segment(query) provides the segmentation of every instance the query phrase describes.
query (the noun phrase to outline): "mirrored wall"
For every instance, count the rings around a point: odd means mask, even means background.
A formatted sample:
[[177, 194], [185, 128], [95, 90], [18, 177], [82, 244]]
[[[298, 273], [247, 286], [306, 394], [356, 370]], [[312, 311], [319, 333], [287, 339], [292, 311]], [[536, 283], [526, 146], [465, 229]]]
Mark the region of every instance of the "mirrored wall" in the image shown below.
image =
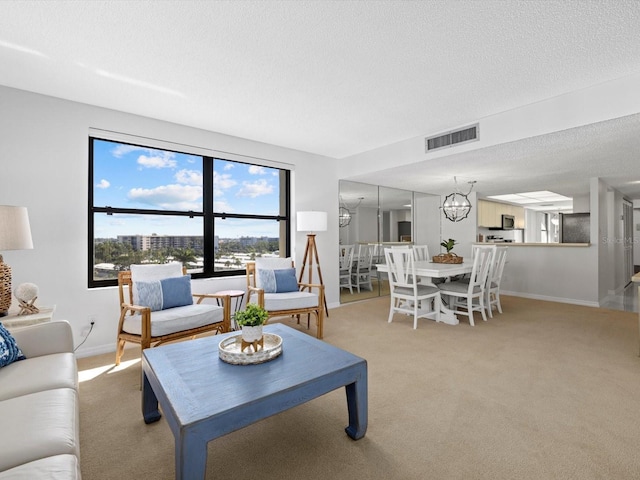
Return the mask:
[[[349, 181], [341, 180], [339, 186], [339, 236], [342, 272], [341, 277], [340, 300], [343, 303], [389, 294], [388, 283], [385, 276], [378, 275], [375, 265], [384, 262], [384, 246], [427, 242], [427, 234], [432, 234], [435, 241], [439, 241], [440, 232], [438, 218], [439, 197], [421, 193]], [[347, 265], [347, 258], [343, 255], [349, 253], [353, 248], [353, 258], [351, 266]], [[427, 210], [435, 208], [434, 221], [428, 222], [429, 214]], [[424, 222], [431, 224], [430, 229], [420, 225]], [[413, 237], [420, 234], [420, 240]]]

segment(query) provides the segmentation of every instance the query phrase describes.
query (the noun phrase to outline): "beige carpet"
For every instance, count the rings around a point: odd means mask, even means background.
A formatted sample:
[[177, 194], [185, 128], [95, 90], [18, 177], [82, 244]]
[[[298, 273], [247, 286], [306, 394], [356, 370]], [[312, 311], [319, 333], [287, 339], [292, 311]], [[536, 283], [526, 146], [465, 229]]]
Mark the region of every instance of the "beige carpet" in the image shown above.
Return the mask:
[[[344, 389], [334, 392], [209, 443], [207, 479], [472, 479], [637, 479], [640, 475], [640, 359], [638, 355], [637, 314], [508, 297], [503, 298], [505, 313], [471, 327], [465, 322], [456, 327], [423, 320], [414, 332], [411, 318], [396, 314], [393, 323], [387, 324], [388, 296], [332, 309], [325, 328], [325, 340], [367, 359], [369, 370], [369, 428], [363, 440], [351, 441], [343, 431], [348, 422]], [[174, 479], [174, 440], [165, 420], [146, 426], [141, 418], [139, 381], [140, 369], [136, 350], [128, 350], [124, 358], [134, 363], [118, 371], [112, 370], [113, 354], [79, 360], [80, 369], [94, 377], [81, 383], [81, 459], [83, 480], [124, 479]]]

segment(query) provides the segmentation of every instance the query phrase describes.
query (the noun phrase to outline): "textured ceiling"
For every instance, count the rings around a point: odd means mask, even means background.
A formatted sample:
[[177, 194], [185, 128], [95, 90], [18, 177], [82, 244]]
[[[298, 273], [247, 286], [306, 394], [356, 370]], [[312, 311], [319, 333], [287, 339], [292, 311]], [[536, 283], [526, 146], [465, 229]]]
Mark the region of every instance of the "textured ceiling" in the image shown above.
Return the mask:
[[[414, 137], [436, 133], [525, 105], [640, 72], [640, 2], [633, 0], [587, 1], [320, 1], [28, 1], [0, 1], [0, 84], [333, 157], [341, 158]], [[552, 137], [508, 144], [475, 154], [475, 164], [469, 160], [467, 171], [480, 184], [500, 179], [501, 185], [483, 187], [483, 194], [502, 193], [508, 181], [524, 189], [554, 189], [554, 181], [571, 178], [585, 185], [583, 164], [575, 164], [572, 139], [583, 134], [574, 132], [568, 138]], [[364, 180], [440, 194], [432, 168], [417, 165], [368, 176]], [[637, 140], [627, 138], [615, 147], [624, 165], [632, 161], [631, 148], [638, 152]], [[587, 173], [598, 175], [603, 161], [589, 150], [580, 157], [595, 165]], [[630, 172], [612, 166], [609, 154], [608, 176], [628, 177]], [[637, 131], [638, 119], [620, 123], [628, 132]], [[441, 170], [442, 182], [450, 184], [455, 171]], [[569, 147], [562, 158], [557, 155], [559, 142]], [[542, 158], [550, 167], [530, 170]], [[407, 173], [419, 184], [420, 188], [407, 184]], [[483, 168], [473, 171], [480, 155]], [[468, 153], [455, 161], [467, 162]], [[567, 167], [557, 168], [558, 163], [567, 161]]]

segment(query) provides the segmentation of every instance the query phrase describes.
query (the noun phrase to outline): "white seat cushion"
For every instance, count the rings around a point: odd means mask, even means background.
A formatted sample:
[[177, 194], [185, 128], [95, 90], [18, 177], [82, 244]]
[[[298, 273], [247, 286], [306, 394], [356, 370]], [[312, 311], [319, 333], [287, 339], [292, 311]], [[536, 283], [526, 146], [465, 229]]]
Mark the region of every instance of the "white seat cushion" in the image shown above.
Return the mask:
[[36, 392], [58, 388], [69, 388], [78, 390], [77, 362], [73, 353], [59, 353], [45, 356], [30, 358], [13, 363], [0, 369], [0, 400], [11, 398]]
[[[455, 281], [453, 282], [448, 282], [438, 285], [441, 291], [446, 292], [452, 292], [464, 294], [467, 294], [469, 290], [469, 283]], [[477, 285], [473, 287], [473, 293], [478, 293], [482, 290]]]
[[309, 308], [318, 306], [318, 295], [314, 293], [297, 291], [296, 292], [276, 293], [265, 293], [264, 298], [264, 308], [268, 311], [290, 310], [292, 309]]
[[42, 458], [64, 454], [79, 456], [79, 409], [77, 392], [67, 387], [30, 394], [0, 401], [0, 412], [3, 428], [2, 434], [4, 439], [0, 459], [0, 472]]
[[[160, 311], [151, 312], [151, 333], [153, 337], [161, 336], [202, 326], [223, 322], [224, 318], [224, 312], [223, 307], [210, 304], [195, 304], [185, 306], [172, 308]], [[143, 332], [140, 314], [131, 316], [126, 316], [123, 325], [123, 330], [128, 333], [139, 335]]]
[[56, 480], [81, 479], [81, 474], [78, 459], [75, 455], [64, 454], [48, 457], [40, 459], [0, 472], [0, 480]]

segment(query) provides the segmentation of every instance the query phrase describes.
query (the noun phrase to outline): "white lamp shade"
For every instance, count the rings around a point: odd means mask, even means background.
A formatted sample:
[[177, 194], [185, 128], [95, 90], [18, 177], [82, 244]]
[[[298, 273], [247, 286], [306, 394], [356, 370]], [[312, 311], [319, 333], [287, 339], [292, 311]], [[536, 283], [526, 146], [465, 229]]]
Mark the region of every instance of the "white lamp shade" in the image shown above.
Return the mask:
[[33, 244], [31, 234], [27, 208], [14, 206], [0, 205], [0, 251], [9, 250], [33, 249]]
[[315, 232], [326, 231], [327, 229], [327, 212], [313, 211], [301, 211], [297, 213], [297, 231]]

